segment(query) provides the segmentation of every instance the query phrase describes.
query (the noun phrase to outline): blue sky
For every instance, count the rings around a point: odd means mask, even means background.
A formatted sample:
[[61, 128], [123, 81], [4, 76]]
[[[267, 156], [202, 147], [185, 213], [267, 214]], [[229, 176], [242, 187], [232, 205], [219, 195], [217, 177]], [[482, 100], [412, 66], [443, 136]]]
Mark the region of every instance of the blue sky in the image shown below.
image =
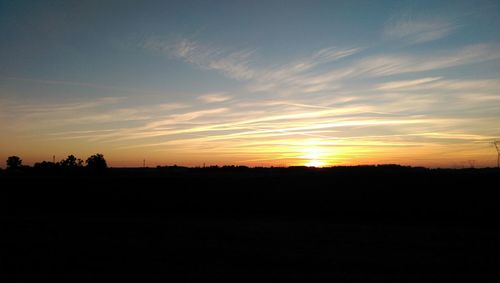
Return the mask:
[[319, 165], [393, 163], [433, 166], [459, 166], [473, 159], [483, 166], [492, 166], [496, 158], [490, 141], [500, 136], [500, 4], [496, 1], [176, 1], [7, 1], [0, 1], [0, 127], [2, 131], [0, 157], [16, 154], [31, 162], [69, 154], [86, 155], [103, 151], [114, 166], [136, 166], [146, 157], [152, 164], [176, 164]]

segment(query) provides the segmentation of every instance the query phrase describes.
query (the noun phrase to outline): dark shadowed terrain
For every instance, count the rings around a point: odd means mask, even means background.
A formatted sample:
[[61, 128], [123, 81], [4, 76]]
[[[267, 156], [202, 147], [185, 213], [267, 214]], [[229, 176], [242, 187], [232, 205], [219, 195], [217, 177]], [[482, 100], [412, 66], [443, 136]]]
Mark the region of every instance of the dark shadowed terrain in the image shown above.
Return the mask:
[[338, 282], [498, 282], [500, 255], [497, 251], [500, 241], [498, 184], [500, 171], [496, 169], [433, 170], [391, 166], [322, 169], [302, 168], [204, 168], [192, 169], [177, 167], [149, 169], [110, 169], [104, 172], [68, 171], [51, 171], [3, 172], [0, 176], [1, 282]]

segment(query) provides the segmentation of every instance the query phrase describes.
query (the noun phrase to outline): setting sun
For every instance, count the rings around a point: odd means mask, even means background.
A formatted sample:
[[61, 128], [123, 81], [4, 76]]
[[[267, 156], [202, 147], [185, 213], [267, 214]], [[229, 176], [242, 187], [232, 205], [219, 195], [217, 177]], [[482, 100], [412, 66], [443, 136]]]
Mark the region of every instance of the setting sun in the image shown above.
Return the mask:
[[327, 162], [325, 162], [325, 151], [323, 148], [317, 147], [308, 147], [310, 148], [306, 148], [302, 151], [303, 155], [299, 157], [304, 161], [304, 165], [310, 167], [321, 167], [326, 166]]

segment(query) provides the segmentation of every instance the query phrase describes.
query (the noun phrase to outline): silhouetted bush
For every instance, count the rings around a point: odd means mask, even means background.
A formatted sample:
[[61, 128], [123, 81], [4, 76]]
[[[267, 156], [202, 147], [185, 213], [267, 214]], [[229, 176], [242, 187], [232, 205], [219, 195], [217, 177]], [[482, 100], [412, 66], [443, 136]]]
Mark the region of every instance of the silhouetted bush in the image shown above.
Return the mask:
[[59, 164], [57, 163], [45, 161], [41, 161], [43, 162], [38, 162], [34, 164], [33, 168], [37, 171], [50, 172], [57, 170], [59, 168]]

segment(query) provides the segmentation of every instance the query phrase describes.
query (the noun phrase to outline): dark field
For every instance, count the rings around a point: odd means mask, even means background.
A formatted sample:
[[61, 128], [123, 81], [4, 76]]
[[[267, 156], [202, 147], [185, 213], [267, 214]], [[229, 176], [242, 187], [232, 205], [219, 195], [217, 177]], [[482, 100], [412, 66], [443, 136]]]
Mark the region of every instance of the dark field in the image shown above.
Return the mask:
[[7, 282], [281, 282], [498, 282], [500, 257], [497, 251], [500, 245], [498, 182], [500, 171], [493, 169], [433, 170], [392, 166], [322, 169], [294, 168], [283, 169], [211, 168], [110, 169], [102, 173], [60, 171], [56, 172], [17, 172], [0, 175], [1, 234], [0, 251], [1, 260], [0, 281]]

